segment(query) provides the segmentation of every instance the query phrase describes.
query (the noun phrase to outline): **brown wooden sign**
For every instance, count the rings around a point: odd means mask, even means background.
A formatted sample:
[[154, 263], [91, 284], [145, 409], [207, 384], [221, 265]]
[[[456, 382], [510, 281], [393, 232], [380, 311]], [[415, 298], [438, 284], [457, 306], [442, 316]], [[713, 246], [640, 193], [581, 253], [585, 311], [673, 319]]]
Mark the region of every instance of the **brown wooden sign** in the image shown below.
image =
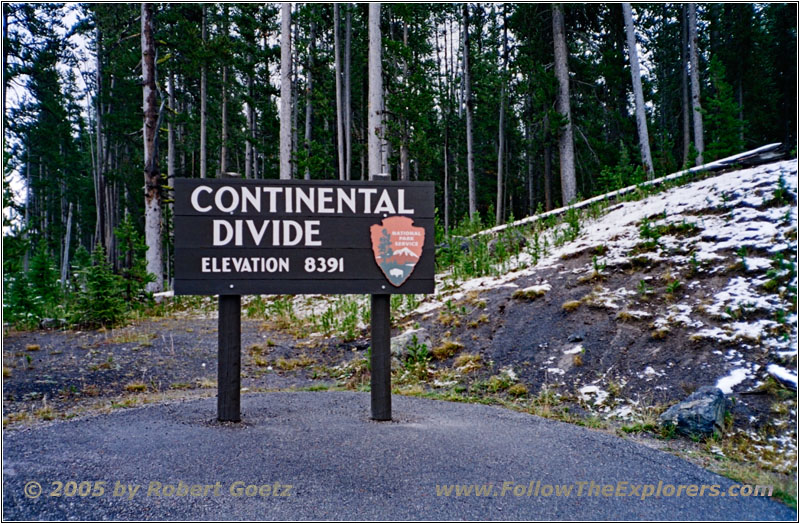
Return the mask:
[[375, 182], [243, 180], [229, 179], [175, 179], [175, 293], [186, 295], [301, 294], [305, 293], [344, 294], [432, 293], [434, 289], [434, 186], [432, 182]]

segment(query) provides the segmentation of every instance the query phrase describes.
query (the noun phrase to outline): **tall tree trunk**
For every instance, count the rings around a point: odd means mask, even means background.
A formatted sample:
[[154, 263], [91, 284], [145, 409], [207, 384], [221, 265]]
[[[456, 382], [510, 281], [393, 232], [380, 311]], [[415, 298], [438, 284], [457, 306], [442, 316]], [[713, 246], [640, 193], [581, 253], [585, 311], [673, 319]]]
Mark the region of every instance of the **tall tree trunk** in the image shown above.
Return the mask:
[[464, 95], [466, 110], [466, 132], [467, 154], [468, 196], [468, 206], [470, 220], [475, 219], [477, 212], [477, 204], [476, 183], [474, 171], [473, 128], [473, 109], [471, 97], [471, 88], [469, 60], [469, 19], [468, 4], [462, 4], [463, 32], [462, 38], [463, 46], [463, 69]]
[[338, 172], [339, 180], [346, 180], [344, 149], [344, 124], [342, 86], [342, 66], [340, 56], [340, 27], [339, 4], [334, 2], [333, 7], [334, 41], [334, 59], [336, 102], [337, 156]]
[[548, 108], [544, 107], [545, 115], [543, 123], [544, 129], [544, 183], [545, 205], [545, 210], [549, 211], [553, 209], [552, 187], [552, 150], [551, 143], [550, 124], [548, 112]]
[[[29, 240], [30, 236], [31, 220], [31, 208], [33, 173], [32, 175], [31, 146], [30, 135], [26, 139], [26, 166], [25, 170], [26, 180], [25, 189], [26, 193], [24, 211], [23, 238], [25, 241], [25, 251], [23, 257], [23, 270], [26, 274], [29, 269], [29, 263], [31, 248]], [[95, 183], [96, 199], [99, 203], [97, 196], [97, 178], [95, 178]], [[95, 234], [95, 244], [97, 241], [98, 233], [96, 229]]]
[[690, 118], [688, 84], [688, 60], [687, 11], [686, 5], [682, 3], [681, 8], [681, 90], [682, 112], [683, 148], [683, 165], [687, 165], [690, 160], [689, 156], [691, 140], [691, 133], [690, 129], [691, 125]]
[[280, 68], [281, 82], [280, 133], [280, 179], [292, 179], [291, 152], [292, 147], [291, 124], [291, 45], [291, 3], [281, 3], [281, 64]]
[[368, 176], [383, 173], [382, 153], [381, 149], [383, 133], [382, 111], [383, 99], [383, 85], [382, 80], [380, 15], [381, 3], [372, 3], [368, 5], [369, 13], [368, 25], [369, 33], [368, 76], [369, 85], [368, 96]]
[[573, 134], [571, 116], [569, 93], [568, 49], [567, 45], [563, 11], [563, 5], [554, 3], [552, 8], [553, 24], [555, 69], [558, 84], [557, 99], [557, 109], [566, 122], [560, 130], [559, 137], [559, 154], [561, 175], [562, 205], [567, 205], [576, 198], [576, 184], [574, 150]]
[[[253, 103], [253, 78], [252, 74], [249, 70], [246, 76], [247, 94], [247, 98], [245, 106], [246, 128], [245, 157], [245, 179], [255, 178], [252, 167], [254, 158], [253, 149], [254, 142], [253, 141], [254, 120]], [[252, 55], [250, 55], [247, 63], [252, 64]]]
[[629, 55], [634, 96], [638, 136], [639, 136], [641, 159], [647, 171], [647, 176], [648, 180], [652, 180], [654, 176], [654, 171], [649, 142], [649, 137], [644, 102], [635, 32], [633, 23], [631, 3], [623, 3], [622, 7], [627, 36]]
[[60, 274], [61, 278], [61, 288], [65, 289], [67, 281], [67, 277], [69, 265], [70, 248], [72, 228], [72, 220], [73, 214], [72, 210], [73, 206], [72, 203], [69, 203], [65, 234], [63, 255], [61, 261], [61, 270]]
[[[305, 122], [305, 131], [304, 135], [306, 154], [306, 165], [304, 175], [305, 180], [310, 180], [310, 162], [312, 147], [312, 116], [313, 106], [312, 102], [313, 82], [314, 55], [316, 50], [316, 21], [312, 18], [309, 37], [310, 43], [308, 52], [307, 67], [307, 80]], [[315, 5], [311, 4], [312, 10]]]
[[[402, 132], [400, 148], [400, 171], [399, 180], [410, 180], [410, 166], [409, 143], [409, 125], [407, 116], [404, 114], [402, 118]], [[409, 90], [408, 76], [408, 60], [402, 59], [402, 73], [405, 85], [402, 87], [406, 90]], [[403, 22], [403, 43], [406, 50], [408, 49], [408, 26], [405, 20]]]
[[[298, 166], [296, 160], [299, 140], [298, 137], [298, 130], [299, 106], [296, 102], [298, 98], [299, 73], [298, 68], [294, 65], [299, 63], [298, 52], [297, 46], [293, 44], [291, 56], [292, 79], [291, 86], [291, 93], [290, 97], [292, 109], [291, 114], [291, 151], [290, 155], [291, 169], [291, 178], [297, 178], [298, 174]], [[298, 24], [295, 24], [293, 30], [293, 42], [298, 41], [299, 28]], [[293, 4], [293, 16], [297, 14], [298, 4]]]
[[446, 33], [445, 36], [444, 55], [445, 69], [445, 79], [443, 84], [442, 77], [442, 64], [438, 22], [437, 21], [434, 31], [435, 36], [437, 75], [440, 105], [442, 106], [443, 150], [443, 188], [444, 226], [445, 234], [449, 234], [449, 188], [448, 129], [447, 121], [450, 112], [449, 85], [449, 76], [447, 73], [447, 64]]
[[207, 68], [206, 59], [207, 21], [207, 6], [203, 3], [202, 10], [202, 17], [201, 34], [203, 55], [201, 63], [200, 102], [200, 178], [207, 178]]
[[[228, 170], [227, 162], [228, 158], [228, 97], [227, 93], [228, 73], [227, 63], [223, 63], [222, 69], [221, 118], [221, 135], [220, 158], [220, 174], [224, 177]], [[223, 2], [223, 40], [227, 45], [228, 33], [228, 4]]]
[[156, 84], [155, 41], [153, 35], [153, 4], [141, 3], [141, 39], [143, 100], [144, 120], [143, 124], [144, 152], [145, 210], [145, 237], [147, 248], [147, 271], [155, 276], [155, 280], [147, 285], [147, 290], [153, 292], [163, 291], [163, 263], [161, 233], [161, 209], [160, 182], [157, 149], [158, 118], [159, 114], [156, 103]]
[[351, 180], [352, 152], [351, 89], [351, 55], [352, 25], [350, 3], [345, 4], [345, 38], [344, 61], [344, 104], [345, 140], [345, 180]]
[[[167, 141], [167, 185], [172, 188], [175, 174], [175, 131], [174, 116], [176, 112], [175, 105], [174, 82], [174, 71], [170, 70], [168, 77], [168, 100], [170, 117], [167, 124], [167, 130], [168, 134]], [[170, 203], [170, 208], [173, 206]]]
[[[96, 156], [95, 188], [96, 210], [96, 226], [94, 244], [105, 247], [105, 230], [106, 206], [105, 191], [104, 162], [105, 156], [103, 138], [103, 128], [102, 123], [103, 117], [102, 96], [103, 92], [102, 71], [102, 34], [98, 23], [96, 29], [97, 52], [96, 83]], [[29, 186], [32, 179], [29, 172]], [[108, 257], [108, 249], [105, 253]]]
[[9, 4], [3, 3], [2, 8], [3, 24], [2, 28], [3, 46], [3, 84], [2, 91], [4, 116], [6, 113], [7, 106], [6, 97], [7, 87], [9, 82], [8, 59], [10, 48], [8, 44], [8, 16], [12, 6]]
[[696, 161], [696, 165], [703, 165], [703, 161], [704, 143], [703, 132], [702, 111], [700, 97], [699, 65], [698, 50], [698, 42], [696, 12], [696, 4], [688, 3], [688, 30], [689, 48], [691, 71], [691, 94], [693, 111], [694, 133], [694, 144], [698, 154]]
[[505, 215], [504, 204], [504, 176], [505, 124], [505, 106], [508, 59], [508, 40], [506, 10], [504, 3], [503, 10], [503, 76], [501, 82], [498, 128], [497, 180], [496, 214], [495, 221], [496, 225], [503, 224]]
[[[526, 186], [528, 190], [528, 215], [532, 215], [535, 211], [534, 202], [534, 190], [533, 161], [531, 153], [530, 134], [530, 119], [525, 117], [524, 130], [524, 135], [525, 153], [527, 180]], [[531, 101], [531, 96], [527, 95], [525, 105], [529, 112], [532, 106]]]

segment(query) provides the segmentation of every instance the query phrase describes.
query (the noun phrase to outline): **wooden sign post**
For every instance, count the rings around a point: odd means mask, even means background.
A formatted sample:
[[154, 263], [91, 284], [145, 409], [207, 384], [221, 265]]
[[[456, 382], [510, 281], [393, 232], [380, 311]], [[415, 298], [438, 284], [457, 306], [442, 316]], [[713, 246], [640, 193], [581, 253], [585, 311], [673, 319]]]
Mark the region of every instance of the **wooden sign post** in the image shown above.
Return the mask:
[[391, 420], [390, 301], [391, 293], [432, 293], [434, 289], [434, 186], [432, 182], [390, 182], [373, 177], [369, 182], [331, 181], [212, 179], [175, 179], [175, 293], [181, 295], [219, 295], [218, 420], [240, 421], [241, 294], [371, 294], [372, 330], [372, 417], [377, 420]]
[[[371, 310], [371, 347], [370, 370], [371, 416], [372, 420], [383, 421], [391, 420], [391, 350], [390, 346], [391, 338], [391, 319], [390, 302], [391, 294], [372, 294], [370, 302]], [[369, 176], [371, 181], [380, 181], [389, 182], [391, 176], [384, 174], [374, 174]]]

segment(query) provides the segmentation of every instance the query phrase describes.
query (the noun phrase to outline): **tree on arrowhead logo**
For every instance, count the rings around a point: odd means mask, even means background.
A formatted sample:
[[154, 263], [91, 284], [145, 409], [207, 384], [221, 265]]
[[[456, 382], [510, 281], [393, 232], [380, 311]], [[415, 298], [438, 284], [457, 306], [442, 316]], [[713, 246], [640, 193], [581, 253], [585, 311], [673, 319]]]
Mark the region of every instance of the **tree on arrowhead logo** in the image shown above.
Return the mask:
[[381, 224], [375, 224], [370, 227], [371, 240], [375, 261], [389, 282], [396, 287], [400, 286], [409, 278], [421, 256], [425, 237], [425, 228], [413, 226], [412, 218], [400, 216], [384, 218]]

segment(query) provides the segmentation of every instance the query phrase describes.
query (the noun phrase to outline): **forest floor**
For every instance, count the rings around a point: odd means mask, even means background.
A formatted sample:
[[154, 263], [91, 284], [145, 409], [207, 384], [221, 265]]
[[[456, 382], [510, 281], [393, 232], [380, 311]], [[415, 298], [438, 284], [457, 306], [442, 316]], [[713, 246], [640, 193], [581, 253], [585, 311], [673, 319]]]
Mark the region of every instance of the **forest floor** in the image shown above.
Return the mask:
[[[796, 349], [797, 161], [790, 161], [713, 177], [633, 202], [612, 205], [603, 215], [581, 224], [581, 234], [550, 252], [526, 251], [496, 275], [458, 282], [439, 274], [436, 295], [406, 299], [395, 310], [393, 335], [415, 331], [418, 342], [396, 356], [392, 381], [394, 393], [464, 402], [490, 403], [604, 431], [670, 452], [742, 482], [774, 485], [784, 501], [796, 505], [797, 443]], [[3, 343], [3, 428], [14, 428], [144, 405], [216, 395], [217, 324], [214, 301], [210, 298], [159, 308], [159, 315], [114, 330], [6, 332]], [[242, 330], [242, 393], [300, 390], [369, 389], [368, 334], [364, 324], [365, 297], [258, 297], [245, 303]], [[657, 415], [706, 384], [719, 387], [731, 400], [724, 434], [694, 441], [662, 430]], [[352, 316], [346, 335], [329, 328], [344, 310]]]

